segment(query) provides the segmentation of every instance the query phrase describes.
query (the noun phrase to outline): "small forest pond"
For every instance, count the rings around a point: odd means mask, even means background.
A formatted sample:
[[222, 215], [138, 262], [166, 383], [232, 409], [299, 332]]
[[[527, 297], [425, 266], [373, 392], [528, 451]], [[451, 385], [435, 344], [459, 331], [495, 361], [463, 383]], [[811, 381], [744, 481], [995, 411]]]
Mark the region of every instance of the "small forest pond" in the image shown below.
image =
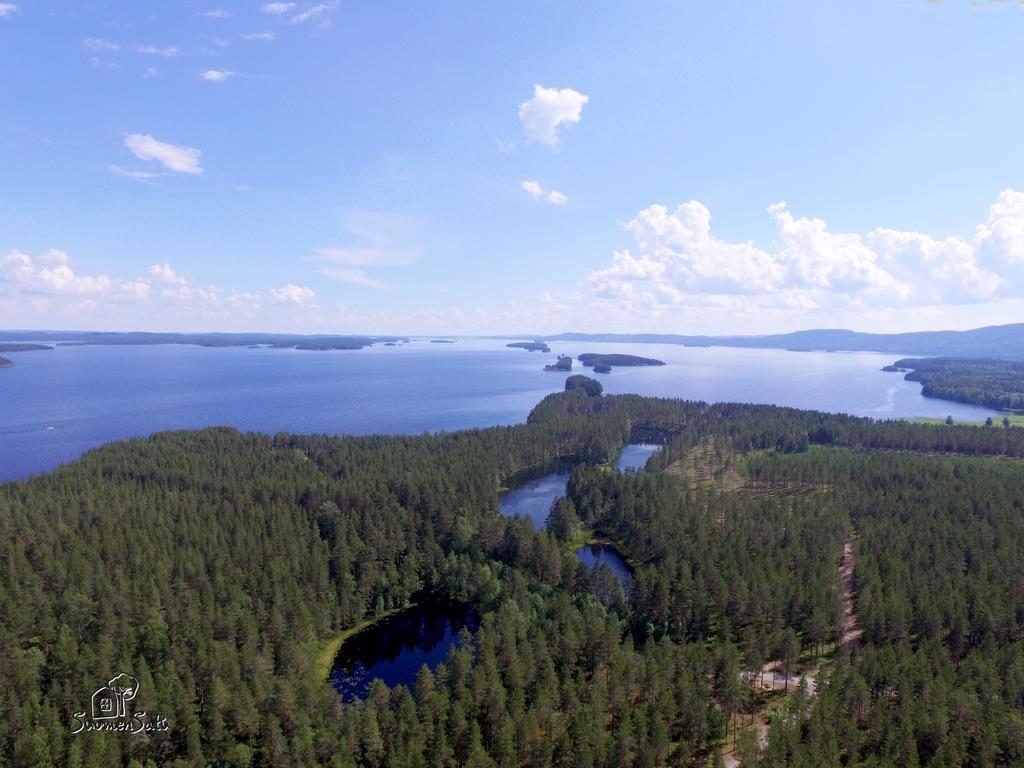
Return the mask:
[[661, 444], [645, 443], [627, 444], [622, 450], [617, 462], [617, 467], [620, 472], [624, 472], [628, 470], [633, 470], [638, 471], [643, 469], [651, 456], [662, 448]]
[[401, 684], [413, 689], [419, 669], [425, 664], [433, 671], [445, 660], [450, 649], [461, 645], [460, 633], [464, 626], [474, 633], [480, 624], [478, 614], [469, 605], [444, 601], [430, 601], [414, 606], [382, 621], [351, 637], [341, 646], [330, 674], [330, 681], [345, 704], [365, 697], [373, 680], [380, 677], [390, 688]]
[[508, 516], [520, 515], [530, 519], [534, 529], [541, 529], [545, 527], [552, 503], [558, 498], [565, 495], [569, 478], [569, 473], [553, 473], [526, 482], [514, 489], [500, 495], [499, 500], [501, 514]]
[[577, 557], [593, 571], [600, 564], [605, 564], [623, 585], [628, 587], [631, 581], [631, 571], [620, 552], [612, 546], [607, 544], [591, 544], [583, 546], [576, 551]]

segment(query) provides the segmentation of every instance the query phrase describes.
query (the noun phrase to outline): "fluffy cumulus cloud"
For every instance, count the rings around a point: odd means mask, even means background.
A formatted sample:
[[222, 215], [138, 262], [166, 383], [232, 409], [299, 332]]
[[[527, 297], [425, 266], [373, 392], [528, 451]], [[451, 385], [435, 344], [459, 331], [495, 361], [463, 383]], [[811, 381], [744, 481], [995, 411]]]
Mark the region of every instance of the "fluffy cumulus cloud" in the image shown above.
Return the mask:
[[9, 325], [39, 322], [40, 326], [61, 327], [113, 323], [126, 327], [145, 327], [152, 321], [186, 324], [199, 317], [216, 327], [232, 325], [244, 330], [254, 322], [264, 320], [272, 313], [273, 322], [289, 323], [311, 311], [320, 312], [313, 288], [291, 283], [261, 292], [229, 289], [193, 280], [167, 263], [153, 264], [140, 276], [125, 278], [79, 270], [64, 251], [52, 249], [38, 255], [30, 255], [16, 249], [0, 255], [0, 320]]
[[119, 280], [103, 274], [91, 275], [75, 272], [67, 253], [52, 249], [35, 258], [14, 249], [0, 259], [0, 284], [5, 294], [44, 298], [53, 300], [62, 299], [100, 301], [120, 301], [145, 298], [149, 292], [148, 282], [144, 280]]
[[568, 201], [568, 197], [564, 194], [555, 190], [545, 190], [537, 181], [529, 180], [525, 180], [520, 183], [520, 187], [529, 194], [536, 200], [542, 200], [555, 205], [560, 205], [564, 204]]
[[0, 19], [7, 18], [11, 16], [15, 13], [17, 9], [17, 5], [9, 3], [0, 3]]
[[155, 282], [172, 285], [186, 285], [187, 281], [185, 277], [176, 273], [174, 269], [168, 264], [159, 265], [154, 265], [149, 268], [149, 276]]
[[538, 84], [534, 86], [534, 94], [532, 98], [520, 104], [518, 113], [528, 141], [546, 144], [553, 147], [559, 144], [559, 130], [564, 127], [574, 125], [580, 121], [584, 105], [589, 101], [589, 97], [571, 88], [546, 88]]
[[204, 172], [200, 165], [201, 151], [194, 148], [184, 147], [160, 141], [149, 134], [129, 134], [124, 141], [124, 145], [138, 158], [142, 160], [159, 162], [165, 169], [172, 172], [198, 175]]
[[655, 312], [672, 306], [757, 308], [805, 311], [825, 308], [840, 310], [948, 306], [1024, 298], [1024, 194], [1006, 189], [991, 207], [986, 220], [969, 240], [952, 237], [937, 239], [925, 233], [879, 228], [865, 234], [833, 232], [822, 219], [795, 216], [784, 202], [767, 208], [777, 233], [773, 247], [765, 250], [750, 242], [732, 242], [713, 235], [710, 211], [698, 201], [689, 201], [672, 211], [655, 204], [641, 211], [625, 225], [636, 245], [613, 253], [610, 266], [591, 273], [587, 279], [599, 297]]
[[315, 295], [314, 291], [307, 287], [303, 287], [292, 284], [288, 284], [280, 288], [270, 290], [271, 299], [279, 303], [302, 304], [311, 304], [315, 299]]

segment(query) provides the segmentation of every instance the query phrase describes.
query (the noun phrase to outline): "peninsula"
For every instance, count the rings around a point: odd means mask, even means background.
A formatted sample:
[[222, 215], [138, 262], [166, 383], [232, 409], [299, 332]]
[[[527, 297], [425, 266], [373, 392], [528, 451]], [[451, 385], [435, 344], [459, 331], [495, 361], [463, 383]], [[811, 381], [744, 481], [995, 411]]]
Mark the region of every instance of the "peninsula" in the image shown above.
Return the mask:
[[1019, 361], [982, 358], [937, 357], [933, 358], [904, 358], [884, 367], [882, 371], [905, 373], [905, 380], [921, 382], [923, 396], [1019, 413], [1024, 411], [1024, 362]]
[[0, 343], [0, 352], [18, 352], [33, 351], [52, 350], [53, 346], [31, 343]]

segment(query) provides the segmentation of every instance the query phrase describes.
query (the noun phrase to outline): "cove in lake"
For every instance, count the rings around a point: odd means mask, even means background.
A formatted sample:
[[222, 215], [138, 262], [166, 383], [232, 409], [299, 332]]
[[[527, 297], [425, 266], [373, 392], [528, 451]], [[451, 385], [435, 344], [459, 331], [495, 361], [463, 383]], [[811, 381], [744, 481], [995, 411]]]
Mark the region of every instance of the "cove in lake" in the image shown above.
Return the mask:
[[661, 450], [662, 446], [658, 444], [646, 443], [636, 443], [627, 445], [623, 448], [617, 461], [617, 469], [621, 472], [632, 470], [639, 471], [645, 467], [647, 462], [653, 454]]
[[589, 567], [592, 572], [600, 564], [606, 565], [623, 585], [628, 587], [631, 582], [631, 570], [618, 550], [609, 544], [590, 544], [582, 547], [576, 551], [578, 559]]
[[553, 362], [558, 354], [623, 353], [665, 360], [665, 366], [615, 368], [600, 379], [606, 394], [636, 394], [699, 400], [767, 403], [880, 418], [953, 416], [956, 420], [984, 420], [993, 410], [921, 397], [921, 385], [880, 369], [906, 354], [800, 352], [730, 348], [691, 348], [672, 345], [551, 342], [549, 356], [506, 347], [507, 340], [465, 339], [455, 344], [429, 344], [425, 339], [392, 347], [377, 345], [356, 351], [303, 351], [288, 349], [211, 348], [176, 345], [144, 346], [59, 346], [54, 350], [3, 353], [16, 364], [0, 370], [0, 403], [4, 403], [0, 433], [0, 481], [18, 480], [52, 468], [104, 443], [163, 430], [232, 426], [244, 431], [341, 434], [414, 433], [522, 423], [541, 398], [564, 388], [564, 377], [541, 370], [540, 362]]
[[558, 498], [565, 495], [569, 477], [569, 473], [553, 473], [526, 482], [511, 490], [500, 495], [499, 500], [501, 513], [506, 516], [513, 516], [517, 515], [529, 518], [534, 529], [544, 529], [553, 502]]
[[[558, 498], [565, 495], [569, 476], [568, 472], [555, 472], [520, 482], [511, 490], [502, 493], [499, 497], [500, 510], [503, 515], [510, 516], [518, 515], [529, 518], [535, 530], [544, 528], [553, 502]], [[650, 457], [662, 448], [662, 445], [647, 443], [633, 443], [625, 446], [617, 460], [616, 465], [619, 471], [633, 470], [637, 471], [643, 468]]]
[[427, 601], [389, 617], [346, 640], [339, 650], [330, 674], [330, 681], [341, 697], [342, 703], [349, 703], [365, 697], [373, 680], [379, 678], [390, 687], [401, 685], [413, 688], [420, 669], [425, 663], [432, 672], [446, 658], [450, 649], [461, 646], [460, 634], [463, 627], [474, 633], [479, 625], [479, 616], [467, 605], [444, 601]]

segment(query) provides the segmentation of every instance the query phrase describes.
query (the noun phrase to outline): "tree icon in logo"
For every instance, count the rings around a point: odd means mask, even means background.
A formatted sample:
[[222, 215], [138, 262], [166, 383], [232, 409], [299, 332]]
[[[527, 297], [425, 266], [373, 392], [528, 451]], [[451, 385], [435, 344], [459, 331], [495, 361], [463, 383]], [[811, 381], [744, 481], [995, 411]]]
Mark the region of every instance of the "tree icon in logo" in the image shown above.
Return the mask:
[[126, 702], [134, 699], [138, 691], [139, 684], [137, 679], [124, 673], [121, 673], [95, 692], [92, 697], [92, 716], [94, 720], [113, 719], [127, 717]]

